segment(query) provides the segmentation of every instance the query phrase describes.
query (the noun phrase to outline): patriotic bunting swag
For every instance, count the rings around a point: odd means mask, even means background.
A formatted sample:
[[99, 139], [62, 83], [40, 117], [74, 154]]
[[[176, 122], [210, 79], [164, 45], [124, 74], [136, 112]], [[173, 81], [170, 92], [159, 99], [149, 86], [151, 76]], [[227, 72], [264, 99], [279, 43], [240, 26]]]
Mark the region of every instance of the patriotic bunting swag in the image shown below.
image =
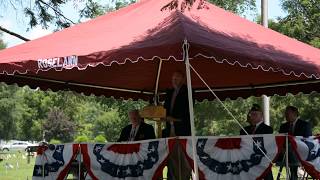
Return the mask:
[[65, 179], [66, 176], [69, 171], [71, 165], [71, 161], [75, 158], [79, 149], [79, 145], [77, 144], [64, 144], [62, 145], [51, 145], [47, 147], [45, 146], [38, 148], [37, 156], [34, 168], [33, 175], [33, 180], [49, 180], [56, 179], [61, 180]]
[[290, 141], [294, 150], [298, 157], [301, 163], [305, 169], [313, 178], [320, 179], [320, 137], [311, 137], [307, 138], [299, 137], [294, 137], [290, 136]]
[[167, 139], [160, 139], [158, 140], [146, 141], [142, 141], [133, 143], [119, 144], [83, 144], [82, 149], [84, 160], [86, 166], [89, 174], [93, 179], [121, 179], [148, 180], [157, 178], [162, 172], [163, 167], [164, 163], [168, 156], [169, 152], [167, 144]]
[[[197, 157], [200, 174], [200, 179], [231, 180], [241, 180], [258, 179], [262, 178], [271, 166], [270, 162], [261, 151], [262, 150], [271, 160], [275, 160], [283, 145], [285, 138], [280, 136], [268, 135], [262, 136], [244, 136], [237, 138], [220, 138], [216, 137], [198, 138], [196, 146], [197, 150]], [[192, 159], [192, 150], [191, 139], [187, 138], [186, 152], [189, 158]]]
[[[122, 179], [131, 180], [144, 180], [155, 179], [162, 175], [163, 168], [166, 164], [169, 155], [176, 147], [172, 145], [178, 142], [190, 165], [193, 166], [192, 157], [192, 153], [191, 138], [184, 138], [180, 137], [175, 139], [162, 139], [142, 141], [126, 143], [102, 144], [71, 144], [41, 146], [38, 150], [33, 175], [33, 180], [54, 179], [64, 179], [67, 175], [70, 169], [71, 163], [76, 157], [81, 148], [81, 152], [83, 156], [83, 162], [88, 172], [89, 176], [93, 179], [110, 179], [118, 180]], [[273, 162], [284, 146], [285, 136], [263, 135], [255, 136], [242, 136], [230, 138], [208, 137], [197, 138], [196, 144], [197, 152], [197, 157], [200, 179], [235, 180], [261, 179], [265, 176], [271, 166], [270, 161], [264, 156], [264, 152]], [[320, 137], [314, 137], [306, 138], [289, 136], [289, 139], [293, 149], [305, 169], [313, 178], [320, 179]]]

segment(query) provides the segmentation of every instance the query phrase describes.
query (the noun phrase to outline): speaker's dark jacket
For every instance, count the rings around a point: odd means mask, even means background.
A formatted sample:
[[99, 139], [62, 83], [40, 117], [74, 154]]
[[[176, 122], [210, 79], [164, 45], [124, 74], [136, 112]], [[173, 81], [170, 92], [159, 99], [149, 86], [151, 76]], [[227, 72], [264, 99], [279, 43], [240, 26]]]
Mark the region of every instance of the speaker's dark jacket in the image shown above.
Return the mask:
[[[188, 95], [187, 86], [183, 85], [180, 89], [176, 97], [175, 102], [174, 104], [171, 104], [172, 96], [174, 92], [174, 89], [170, 89], [166, 91], [166, 96], [164, 106], [165, 110], [166, 108], [167, 115], [180, 120], [180, 122], [174, 122], [174, 124], [175, 132], [176, 136], [190, 136], [191, 134], [191, 129], [189, 112]], [[163, 132], [163, 137], [167, 137], [169, 136], [170, 128], [170, 123], [166, 123], [166, 128]], [[173, 106], [172, 112], [170, 112], [171, 106]]]

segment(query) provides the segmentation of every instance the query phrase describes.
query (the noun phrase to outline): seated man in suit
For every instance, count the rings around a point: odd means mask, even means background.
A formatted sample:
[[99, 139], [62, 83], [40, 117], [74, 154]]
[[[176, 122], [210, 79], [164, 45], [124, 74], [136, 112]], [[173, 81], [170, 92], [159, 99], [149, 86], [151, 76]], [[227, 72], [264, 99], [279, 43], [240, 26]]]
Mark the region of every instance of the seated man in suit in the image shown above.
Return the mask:
[[[259, 105], [257, 104], [253, 104], [253, 106], [249, 112], [248, 113], [248, 117], [247, 117], [250, 124], [249, 126], [244, 127], [244, 128], [248, 134], [272, 134], [273, 132], [273, 131], [272, 127], [269, 126], [264, 123], [263, 114]], [[240, 132], [240, 135], [246, 135], [246, 134], [242, 129]]]
[[[257, 104], [253, 104], [253, 106], [251, 109], [248, 113], [247, 119], [250, 124], [251, 125], [247, 126], [244, 128], [248, 134], [272, 134], [273, 132], [273, 131], [272, 127], [269, 126], [264, 123], [263, 114], [259, 105]], [[273, 180], [273, 177], [271, 169], [270, 169], [268, 173], [266, 175], [264, 179], [267, 180]], [[240, 135], [246, 135], [246, 134], [243, 129], [240, 131]]]
[[[290, 135], [307, 137], [312, 136], [312, 132], [311, 125], [306, 121], [301, 120], [299, 117], [299, 113], [297, 108], [293, 106], [287, 106], [285, 112], [285, 118], [287, 122], [282, 124], [280, 127], [279, 133], [287, 133]], [[291, 146], [289, 143], [289, 149], [288, 153], [291, 178], [289, 179], [294, 180], [298, 179], [297, 170], [298, 170], [299, 162], [296, 156], [291, 150]]]
[[155, 139], [155, 134], [153, 126], [150, 125], [143, 122], [142, 118], [140, 117], [139, 112], [138, 110], [133, 110], [129, 112], [129, 118], [131, 123], [132, 124], [128, 125], [122, 129], [120, 137], [118, 140], [118, 142], [125, 141], [134, 141], [151, 139]]
[[281, 125], [280, 128], [279, 133], [287, 133], [290, 135], [296, 136], [300, 136], [307, 137], [312, 136], [312, 132], [311, 125], [306, 121], [302, 121], [304, 120], [300, 119], [298, 110], [296, 107], [292, 106], [287, 106], [285, 112], [285, 117], [287, 122]]

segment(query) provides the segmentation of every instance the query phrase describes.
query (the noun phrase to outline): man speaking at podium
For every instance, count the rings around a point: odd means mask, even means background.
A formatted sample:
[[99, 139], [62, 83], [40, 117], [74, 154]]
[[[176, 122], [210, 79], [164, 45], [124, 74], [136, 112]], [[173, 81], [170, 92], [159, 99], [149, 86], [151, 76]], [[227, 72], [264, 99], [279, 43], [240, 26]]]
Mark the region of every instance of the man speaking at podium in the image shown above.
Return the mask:
[[177, 120], [178, 121], [171, 122], [173, 121], [167, 122], [166, 123], [166, 127], [163, 131], [163, 137], [182, 136], [190, 136], [191, 134], [191, 129], [189, 112], [188, 95], [187, 87], [188, 86], [184, 85], [185, 77], [183, 73], [178, 71], [177, 71], [173, 73], [172, 77], [172, 81], [173, 89], [169, 89], [166, 93], [166, 99], [165, 97], [164, 109], [165, 107], [167, 113], [167, 117], [171, 117]]
[[[185, 77], [183, 72], [175, 71], [172, 76], [172, 81], [173, 89], [171, 89], [166, 92], [166, 96], [164, 106], [166, 110], [167, 119], [166, 126], [162, 133], [163, 137], [186, 136], [191, 136], [191, 129], [189, 111], [189, 106], [187, 86], [184, 85]], [[168, 175], [167, 173], [168, 180], [179, 179], [190, 179], [191, 173], [191, 168], [188, 164], [187, 159], [183, 156], [177, 159], [181, 153], [181, 149], [177, 145], [175, 149], [172, 153], [169, 158], [167, 166], [168, 166]]]

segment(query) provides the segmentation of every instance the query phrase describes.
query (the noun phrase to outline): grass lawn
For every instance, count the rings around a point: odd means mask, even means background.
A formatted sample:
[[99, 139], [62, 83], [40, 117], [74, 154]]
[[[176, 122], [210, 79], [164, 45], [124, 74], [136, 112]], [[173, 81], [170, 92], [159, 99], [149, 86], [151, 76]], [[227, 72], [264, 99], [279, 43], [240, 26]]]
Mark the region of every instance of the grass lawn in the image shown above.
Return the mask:
[[[272, 167], [272, 171], [274, 179], [276, 179], [279, 172], [279, 167], [278, 166], [276, 167]], [[286, 179], [286, 170], [285, 166], [282, 170], [281, 174], [280, 179]]]
[[[16, 152], [2, 153], [1, 151], [0, 157], [4, 160], [0, 162], [0, 179], [3, 180], [31, 180], [32, 178], [33, 167], [35, 162], [35, 157], [30, 157], [30, 162], [28, 165], [27, 161], [27, 157], [25, 152]], [[275, 168], [274, 166], [272, 169], [275, 180], [279, 170], [279, 167]], [[282, 171], [282, 175], [281, 179], [285, 179], [286, 175], [285, 171], [286, 171], [284, 167]], [[166, 179], [167, 173], [167, 168], [165, 168], [163, 172], [163, 176], [165, 180]], [[10, 168], [6, 168], [6, 164], [7, 165], [10, 164], [11, 166]]]
[[27, 156], [25, 152], [16, 152], [18, 151], [12, 152], [13, 151], [6, 153], [1, 152], [0, 157], [4, 160], [0, 162], [0, 179], [3, 180], [31, 180], [32, 178], [33, 168], [35, 161], [35, 157], [30, 157], [30, 162], [28, 165], [27, 160]]

